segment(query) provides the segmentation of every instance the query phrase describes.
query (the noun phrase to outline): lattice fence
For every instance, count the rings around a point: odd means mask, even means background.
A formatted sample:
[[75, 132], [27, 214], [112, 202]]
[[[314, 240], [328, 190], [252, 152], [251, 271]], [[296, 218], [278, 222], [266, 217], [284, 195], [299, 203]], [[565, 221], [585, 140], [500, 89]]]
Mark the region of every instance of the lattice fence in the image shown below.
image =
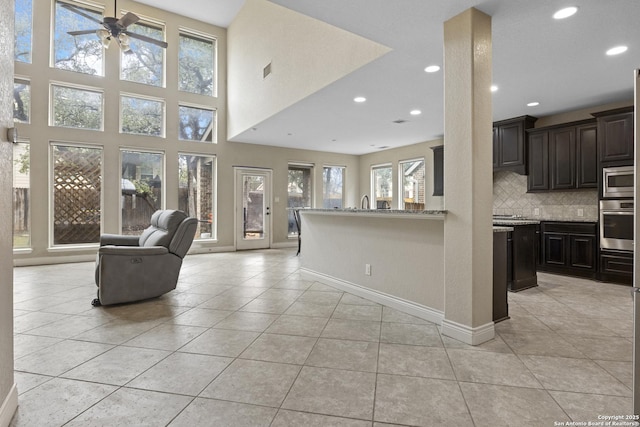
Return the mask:
[[59, 148], [55, 153], [54, 176], [54, 244], [90, 243], [99, 241], [100, 233], [100, 205], [101, 183], [101, 149], [78, 149], [72, 148], [67, 151]]

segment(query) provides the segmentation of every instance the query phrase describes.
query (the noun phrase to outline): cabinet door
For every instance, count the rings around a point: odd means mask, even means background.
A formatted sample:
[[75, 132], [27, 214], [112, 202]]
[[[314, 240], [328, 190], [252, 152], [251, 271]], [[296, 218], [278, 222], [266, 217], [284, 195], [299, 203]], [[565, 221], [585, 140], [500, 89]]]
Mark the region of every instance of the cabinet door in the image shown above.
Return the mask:
[[597, 188], [599, 175], [598, 171], [597, 150], [597, 125], [590, 125], [580, 126], [576, 128], [577, 162], [577, 179], [576, 188]]
[[528, 187], [528, 191], [541, 191], [549, 189], [549, 178], [548, 165], [549, 161], [548, 142], [548, 132], [541, 132], [539, 133], [531, 133], [528, 138], [529, 140], [529, 174], [527, 178]]
[[500, 150], [500, 167], [506, 167], [522, 166], [525, 164], [524, 153], [524, 131], [522, 122], [519, 122], [498, 127], [498, 135]]
[[572, 189], [576, 188], [576, 136], [575, 127], [551, 130], [549, 135], [550, 187], [552, 190], [561, 189]]
[[634, 161], [633, 140], [634, 125], [633, 122], [633, 112], [598, 117], [598, 137], [600, 149], [601, 162], [618, 161], [623, 160]]
[[493, 127], [493, 168], [496, 169], [500, 167], [500, 145], [498, 127]]
[[562, 266], [567, 265], [566, 234], [560, 233], [544, 233], [544, 258], [545, 264], [551, 265]]
[[595, 270], [596, 260], [595, 252], [596, 254], [595, 236], [575, 235], [569, 235], [571, 256], [570, 257], [570, 266], [576, 268]]

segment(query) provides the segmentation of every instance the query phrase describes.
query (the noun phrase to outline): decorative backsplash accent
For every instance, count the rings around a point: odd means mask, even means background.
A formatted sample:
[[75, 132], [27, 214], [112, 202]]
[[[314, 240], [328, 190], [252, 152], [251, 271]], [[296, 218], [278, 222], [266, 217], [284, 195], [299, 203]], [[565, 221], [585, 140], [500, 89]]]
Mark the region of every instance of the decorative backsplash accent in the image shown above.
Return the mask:
[[[513, 172], [503, 171], [493, 173], [493, 215], [518, 215], [528, 218], [550, 220], [563, 220], [598, 221], [598, 189], [588, 190], [581, 190], [559, 191], [536, 193], [527, 193], [527, 177]], [[584, 216], [578, 215], [580, 208]], [[539, 208], [539, 215], [534, 211]]]

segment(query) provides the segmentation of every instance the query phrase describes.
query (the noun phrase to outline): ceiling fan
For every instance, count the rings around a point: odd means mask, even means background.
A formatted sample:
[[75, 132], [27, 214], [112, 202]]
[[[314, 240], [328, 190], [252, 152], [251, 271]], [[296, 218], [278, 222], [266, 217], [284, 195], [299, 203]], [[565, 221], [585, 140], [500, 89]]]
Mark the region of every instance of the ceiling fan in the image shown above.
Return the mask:
[[[75, 13], [101, 25], [103, 28], [91, 30], [70, 31], [68, 34], [74, 36], [96, 33], [105, 48], [108, 48], [112, 40], [115, 39], [124, 53], [131, 53], [130, 42], [129, 37], [143, 41], [165, 48], [169, 45], [166, 42], [132, 32], [127, 31], [127, 27], [137, 22], [141, 19], [135, 14], [128, 12], [120, 18], [112, 17], [104, 17], [102, 21], [86, 13], [81, 9], [69, 3], [60, 2], [61, 6]], [[115, 12], [114, 15], [117, 14], [117, 0], [114, 5]]]

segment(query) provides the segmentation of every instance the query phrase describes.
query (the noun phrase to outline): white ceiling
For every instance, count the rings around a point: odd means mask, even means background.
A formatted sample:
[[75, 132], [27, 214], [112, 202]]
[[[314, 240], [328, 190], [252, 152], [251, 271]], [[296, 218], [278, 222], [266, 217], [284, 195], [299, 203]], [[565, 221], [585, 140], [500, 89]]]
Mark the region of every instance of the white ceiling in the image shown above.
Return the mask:
[[[538, 117], [633, 99], [633, 70], [640, 67], [640, 0], [394, 0], [270, 0], [276, 3], [391, 47], [391, 52], [256, 126], [257, 130], [240, 134], [235, 141], [356, 154], [371, 152], [387, 146], [394, 147], [435, 139], [443, 135], [443, 71], [427, 74], [423, 69], [431, 64], [443, 65], [443, 22], [472, 6], [492, 16], [493, 44], [493, 81], [500, 88], [493, 95], [493, 116], [495, 121], [527, 114]], [[245, 0], [137, 0], [143, 3], [227, 27]], [[552, 19], [553, 12], [570, 5], [578, 6], [578, 14], [560, 21]], [[628, 52], [614, 57], [605, 56], [605, 50], [617, 45], [628, 45]], [[367, 103], [355, 104], [352, 98], [359, 95], [367, 97]], [[411, 109], [422, 109], [421, 116], [409, 116]], [[526, 107], [531, 100], [541, 102], [537, 107]], [[407, 121], [402, 124], [392, 123], [399, 119]]]

